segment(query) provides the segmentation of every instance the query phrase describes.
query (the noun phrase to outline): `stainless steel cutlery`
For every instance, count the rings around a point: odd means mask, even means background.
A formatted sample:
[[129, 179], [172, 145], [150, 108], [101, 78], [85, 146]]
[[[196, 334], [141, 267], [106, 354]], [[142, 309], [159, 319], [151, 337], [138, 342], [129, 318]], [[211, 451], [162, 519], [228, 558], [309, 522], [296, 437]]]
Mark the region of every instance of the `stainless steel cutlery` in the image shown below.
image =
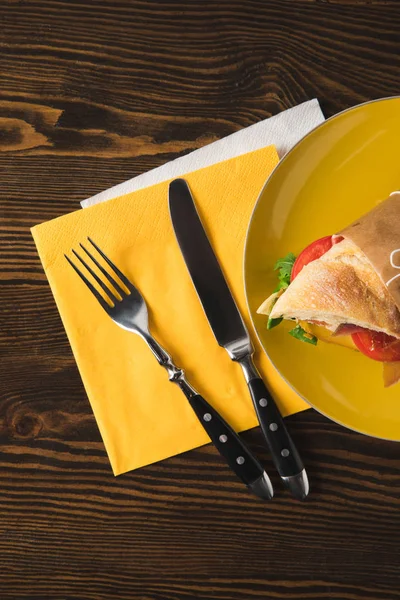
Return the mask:
[[[221, 416], [188, 382], [182, 369], [176, 366], [171, 357], [151, 334], [149, 330], [147, 305], [140, 292], [131, 282], [89, 237], [88, 242], [96, 251], [96, 256], [80, 243], [85, 259], [73, 249], [72, 252], [84, 269], [79, 268], [76, 262], [65, 255], [67, 260], [89, 289], [111, 319], [119, 326], [142, 337], [149, 347], [160, 365], [166, 369], [170, 381], [178, 385], [189, 402], [198, 419], [216, 447], [234, 472], [251, 491], [262, 499], [272, 499], [273, 489], [269, 478], [262, 465], [246, 446], [237, 434]], [[106, 263], [114, 274], [104, 267]]]
[[[188, 184], [181, 178], [171, 182], [169, 189], [169, 205], [171, 218], [176, 237], [191, 278], [218, 344], [226, 349], [231, 359], [239, 364], [246, 380], [258, 419], [273, 460], [282, 480], [296, 499], [303, 499], [309, 494], [309, 483], [302, 461], [276, 404], [253, 362], [254, 349], [248, 332], [224, 276], [196, 209]], [[265, 469], [244, 443], [239, 436], [213, 407], [188, 382], [182, 369], [175, 365], [170, 355], [149, 332], [147, 305], [139, 290], [132, 283], [90, 238], [91, 251], [81, 243], [81, 253], [72, 249], [75, 261], [65, 255], [66, 259], [95, 297], [110, 318], [123, 329], [137, 334], [146, 342], [159, 364], [165, 368], [171, 381], [179, 386], [214, 445], [238, 477], [255, 494], [263, 499], [272, 499], [273, 488]]]
[[308, 495], [309, 489], [308, 478], [301, 459], [277, 406], [255, 366], [253, 360], [254, 349], [249, 334], [238, 309], [198, 214], [187, 182], [182, 179], [176, 179], [169, 185], [169, 207], [175, 234], [188, 270], [210, 325], [219, 345], [226, 349], [231, 359], [241, 366], [251, 395], [256, 413], [273, 460], [282, 480], [296, 498], [303, 499]]

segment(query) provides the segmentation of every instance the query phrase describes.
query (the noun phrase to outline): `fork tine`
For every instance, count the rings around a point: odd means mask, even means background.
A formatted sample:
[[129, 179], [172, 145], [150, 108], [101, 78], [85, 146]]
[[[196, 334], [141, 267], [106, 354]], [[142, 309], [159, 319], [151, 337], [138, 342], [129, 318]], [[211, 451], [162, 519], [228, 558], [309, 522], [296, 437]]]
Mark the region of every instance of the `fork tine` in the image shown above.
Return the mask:
[[84, 251], [91, 259], [102, 273], [105, 276], [109, 282], [121, 296], [122, 297], [126, 296], [127, 294], [115, 280], [98, 261], [86, 248], [81, 242], [80, 246]]
[[93, 270], [73, 248], [72, 251], [76, 257], [85, 267], [103, 290], [107, 296], [114, 304], [119, 301], [119, 300], [102, 280], [98, 276]]
[[88, 237], [89, 242], [90, 242], [99, 253], [102, 257], [113, 270], [120, 279], [126, 286], [129, 290], [136, 290], [133, 285], [127, 278], [114, 264], [104, 253], [90, 237]]
[[108, 304], [101, 295], [92, 284], [85, 276], [68, 256], [64, 254], [65, 257], [68, 262], [75, 271], [84, 282], [93, 294], [97, 299], [102, 307], [108, 312], [110, 310], [110, 306]]

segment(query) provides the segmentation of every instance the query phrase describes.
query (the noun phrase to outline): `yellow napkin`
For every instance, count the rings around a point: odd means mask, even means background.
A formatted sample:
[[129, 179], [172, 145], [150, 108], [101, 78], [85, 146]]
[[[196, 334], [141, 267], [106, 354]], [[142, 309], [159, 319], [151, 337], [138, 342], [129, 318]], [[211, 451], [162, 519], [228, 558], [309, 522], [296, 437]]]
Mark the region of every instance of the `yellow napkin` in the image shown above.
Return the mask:
[[[143, 293], [149, 308], [151, 332], [185, 371], [191, 383], [229, 422], [236, 430], [245, 430], [258, 424], [240, 367], [232, 362], [224, 349], [218, 346], [196, 295], [173, 232], [168, 209], [168, 181], [80, 211], [78, 211], [34, 227], [32, 232], [72, 348], [115, 475], [140, 467], [205, 444], [209, 439], [178, 387], [169, 382], [165, 370], [160, 367], [141, 338], [120, 328], [110, 319], [63, 257], [90, 236]], [[268, 147], [185, 175], [189, 183], [202, 219], [246, 323], [252, 332], [246, 307], [242, 269], [245, 235], [253, 207], [263, 184], [278, 160], [274, 147]], [[259, 368], [270, 382], [285, 415], [306, 408], [305, 404], [276, 373], [253, 334]]]

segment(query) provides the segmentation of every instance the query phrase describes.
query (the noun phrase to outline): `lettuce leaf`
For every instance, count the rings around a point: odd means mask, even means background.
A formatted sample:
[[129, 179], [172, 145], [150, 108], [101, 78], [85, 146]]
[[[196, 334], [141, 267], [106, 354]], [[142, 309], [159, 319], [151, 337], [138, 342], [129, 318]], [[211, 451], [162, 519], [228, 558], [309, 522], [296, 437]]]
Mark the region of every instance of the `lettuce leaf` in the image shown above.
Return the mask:
[[290, 279], [292, 270], [296, 257], [291, 251], [286, 256], [277, 260], [274, 266], [274, 270], [278, 272], [278, 276], [279, 282], [277, 287], [274, 291], [276, 292], [282, 289], [286, 289], [290, 283]]
[[317, 345], [318, 339], [314, 336], [311, 334], [307, 332], [299, 325], [297, 325], [294, 329], [290, 330], [289, 333], [291, 335], [295, 338], [299, 340], [313, 345]]

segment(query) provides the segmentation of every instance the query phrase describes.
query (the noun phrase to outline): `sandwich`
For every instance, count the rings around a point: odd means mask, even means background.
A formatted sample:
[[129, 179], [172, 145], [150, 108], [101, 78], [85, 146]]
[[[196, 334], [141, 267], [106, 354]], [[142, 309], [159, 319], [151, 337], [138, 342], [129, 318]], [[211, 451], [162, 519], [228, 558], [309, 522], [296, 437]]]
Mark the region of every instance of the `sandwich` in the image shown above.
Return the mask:
[[294, 337], [304, 342], [315, 345], [320, 341], [339, 344], [360, 352], [370, 359], [383, 363], [383, 375], [385, 388], [400, 380], [400, 222], [400, 193], [395, 193], [357, 221], [337, 234], [326, 236], [311, 243], [296, 257], [291, 253], [276, 262], [275, 269], [278, 273], [278, 286], [259, 308], [258, 312], [268, 317], [267, 324], [268, 329], [278, 326], [283, 319], [294, 321], [294, 327], [289, 333]]

